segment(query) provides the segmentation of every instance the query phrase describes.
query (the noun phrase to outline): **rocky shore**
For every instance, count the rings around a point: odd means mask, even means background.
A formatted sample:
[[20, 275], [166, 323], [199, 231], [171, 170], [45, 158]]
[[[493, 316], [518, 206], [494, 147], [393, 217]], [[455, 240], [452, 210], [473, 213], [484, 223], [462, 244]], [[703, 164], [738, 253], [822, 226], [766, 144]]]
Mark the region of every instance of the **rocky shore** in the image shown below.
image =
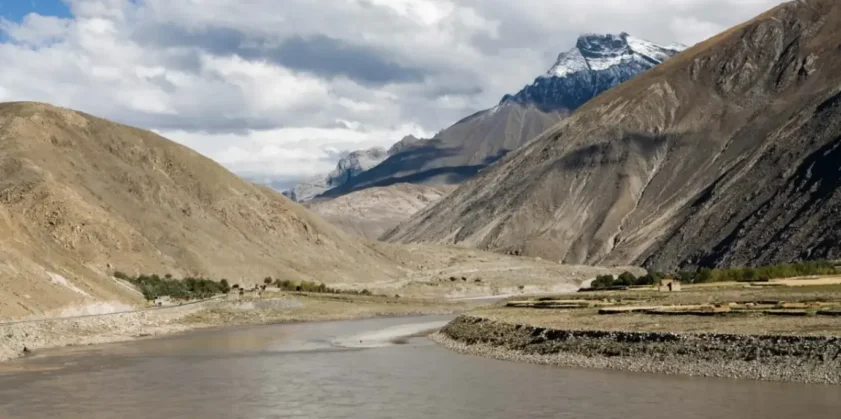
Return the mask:
[[134, 312], [70, 318], [60, 318], [0, 324], [0, 362], [16, 358], [34, 350], [71, 346], [87, 345], [126, 341], [140, 337], [170, 334], [190, 330], [197, 327], [182, 321], [187, 317], [207, 308], [205, 304], [196, 304], [157, 310], [147, 310]]
[[613, 369], [637, 372], [808, 383], [841, 384], [841, 337], [752, 335], [598, 331], [548, 329], [521, 324], [511, 324], [468, 315], [457, 317], [431, 339], [457, 352], [511, 361], [571, 367]]

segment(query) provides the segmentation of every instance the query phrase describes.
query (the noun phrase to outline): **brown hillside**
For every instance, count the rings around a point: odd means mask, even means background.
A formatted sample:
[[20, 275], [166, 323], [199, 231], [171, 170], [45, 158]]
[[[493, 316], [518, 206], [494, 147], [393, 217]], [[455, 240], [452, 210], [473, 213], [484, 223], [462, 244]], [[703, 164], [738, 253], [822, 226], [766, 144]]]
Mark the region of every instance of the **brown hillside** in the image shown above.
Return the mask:
[[384, 233], [410, 218], [413, 214], [438, 201], [456, 188], [450, 185], [431, 186], [400, 183], [388, 186], [365, 189], [353, 192], [331, 200], [324, 199], [312, 201], [305, 206], [309, 209], [348, 234], [362, 237], [371, 240], [376, 240]]
[[835, 258], [841, 256], [841, 238], [834, 227], [841, 225], [841, 194], [837, 164], [841, 148], [841, 2], [827, 0], [804, 0], [785, 4], [694, 47], [646, 73], [601, 95], [575, 112], [569, 119], [482, 173], [437, 204], [385, 236], [391, 241], [460, 243], [505, 252], [513, 251], [573, 263], [641, 263], [660, 269], [706, 265], [760, 264], [810, 258]]
[[451, 185], [461, 183], [508, 152], [517, 148], [556, 124], [569, 113], [565, 110], [545, 112], [532, 105], [527, 106], [515, 103], [506, 103], [492, 109], [479, 112], [464, 119], [437, 134], [434, 138], [416, 141], [373, 168], [358, 175], [346, 184], [328, 191], [321, 197], [329, 199], [362, 189], [404, 183], [435, 185]]
[[113, 270], [138, 273], [211, 276], [242, 284], [260, 282], [264, 276], [341, 283], [390, 279], [399, 273], [396, 267], [375, 251], [339, 231], [274, 191], [245, 182], [205, 157], [153, 133], [109, 122], [81, 113], [37, 103], [0, 103], [0, 297], [0, 313], [6, 316], [23, 316], [73, 304], [82, 305], [102, 300], [136, 301], [140, 297], [108, 277]]

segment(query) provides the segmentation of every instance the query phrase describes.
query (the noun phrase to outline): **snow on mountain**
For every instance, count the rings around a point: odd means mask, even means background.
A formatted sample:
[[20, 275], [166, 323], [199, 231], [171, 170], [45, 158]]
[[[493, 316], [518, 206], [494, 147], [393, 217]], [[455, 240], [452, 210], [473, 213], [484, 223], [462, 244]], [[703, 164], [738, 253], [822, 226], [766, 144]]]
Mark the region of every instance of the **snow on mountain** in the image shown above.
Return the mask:
[[344, 184], [360, 173], [370, 169], [382, 162], [388, 157], [389, 153], [383, 148], [379, 147], [351, 152], [339, 160], [334, 170], [325, 175], [318, 175], [305, 180], [287, 191], [283, 192], [289, 198], [297, 202], [306, 202], [328, 190]]
[[[361, 180], [372, 184], [385, 181], [399, 173], [400, 177], [415, 176], [422, 172], [433, 173], [440, 169], [467, 168], [485, 165], [540, 133], [597, 95], [655, 66], [684, 49], [682, 45], [663, 46], [622, 33], [617, 35], [588, 34], [580, 37], [575, 48], [559, 55], [555, 65], [544, 75], [515, 95], [506, 95], [498, 106], [471, 116], [440, 132], [434, 139], [425, 141], [409, 136], [397, 143], [390, 150], [374, 149], [352, 153], [340, 161], [333, 172], [306, 180], [285, 193], [289, 197], [299, 202], [304, 202], [342, 185], [350, 191]], [[461, 150], [461, 154], [445, 152], [434, 158], [425, 155], [410, 159], [415, 162], [412, 168], [404, 167], [410, 153], [419, 144], [434, 148], [446, 144], [448, 148]], [[377, 167], [378, 172], [369, 176], [356, 177], [361, 173], [398, 154], [404, 157], [391, 159], [383, 166]], [[509, 136], [507, 132], [519, 132], [520, 136]], [[454, 176], [461, 179], [464, 175]]]
[[534, 104], [545, 110], [569, 109], [574, 110], [600, 93], [626, 81], [677, 54], [687, 47], [679, 44], [665, 46], [631, 36], [624, 32], [617, 35], [609, 34], [604, 35], [594, 34], [583, 35], [578, 40], [575, 48], [560, 54], [554, 66], [547, 72], [515, 95], [506, 95], [500, 103], [513, 102], [524, 104]]

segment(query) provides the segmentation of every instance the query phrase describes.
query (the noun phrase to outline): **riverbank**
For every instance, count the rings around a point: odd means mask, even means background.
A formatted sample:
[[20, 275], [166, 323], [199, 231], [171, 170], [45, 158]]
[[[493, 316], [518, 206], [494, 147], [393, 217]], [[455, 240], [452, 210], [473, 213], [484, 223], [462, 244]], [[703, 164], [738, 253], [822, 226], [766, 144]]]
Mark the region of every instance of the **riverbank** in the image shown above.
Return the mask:
[[469, 304], [397, 298], [335, 295], [293, 295], [277, 294], [258, 299], [227, 301], [210, 301], [206, 303], [124, 313], [72, 318], [57, 318], [0, 325], [0, 362], [20, 357], [39, 350], [71, 346], [79, 346], [127, 341], [154, 336], [161, 336], [206, 328], [279, 323], [348, 320], [378, 317], [442, 314], [454, 314], [470, 308]]
[[841, 384], [841, 338], [828, 336], [762, 335], [746, 335], [715, 333], [633, 332], [557, 329], [510, 323], [463, 314], [431, 337], [434, 341], [460, 353], [494, 358], [502, 360], [567, 367], [610, 369], [638, 372], [758, 380], [829, 384]]

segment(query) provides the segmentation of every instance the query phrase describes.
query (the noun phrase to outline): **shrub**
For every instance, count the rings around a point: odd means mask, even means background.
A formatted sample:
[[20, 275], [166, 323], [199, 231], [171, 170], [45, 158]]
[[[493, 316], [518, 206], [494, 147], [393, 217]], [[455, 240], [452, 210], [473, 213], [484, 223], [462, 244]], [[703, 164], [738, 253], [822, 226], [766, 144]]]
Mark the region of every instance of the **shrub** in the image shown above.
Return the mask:
[[698, 271], [697, 280], [698, 282], [703, 283], [709, 282], [712, 280], [713, 276], [712, 274], [712, 270], [708, 268], [702, 268]]
[[635, 275], [631, 273], [626, 271], [620, 275], [614, 283], [615, 286], [631, 286], [636, 284], [637, 280]]
[[191, 277], [182, 279], [166, 278], [162, 278], [157, 275], [141, 275], [135, 278], [129, 277], [126, 279], [141, 291], [144, 296], [147, 300], [154, 300], [160, 297], [167, 296], [176, 299], [187, 300], [208, 298], [218, 294], [226, 293], [230, 291], [226, 280], [220, 281], [219, 282], [203, 278], [193, 278]]
[[613, 275], [600, 275], [592, 282], [591, 287], [596, 289], [605, 288], [613, 287], [616, 281]]
[[273, 281], [274, 280], [270, 277], [267, 277], [263, 279], [264, 284], [268, 285], [272, 283]]
[[297, 285], [293, 282], [289, 280], [276, 280], [275, 285], [282, 290], [287, 291], [292, 291], [296, 289]]

